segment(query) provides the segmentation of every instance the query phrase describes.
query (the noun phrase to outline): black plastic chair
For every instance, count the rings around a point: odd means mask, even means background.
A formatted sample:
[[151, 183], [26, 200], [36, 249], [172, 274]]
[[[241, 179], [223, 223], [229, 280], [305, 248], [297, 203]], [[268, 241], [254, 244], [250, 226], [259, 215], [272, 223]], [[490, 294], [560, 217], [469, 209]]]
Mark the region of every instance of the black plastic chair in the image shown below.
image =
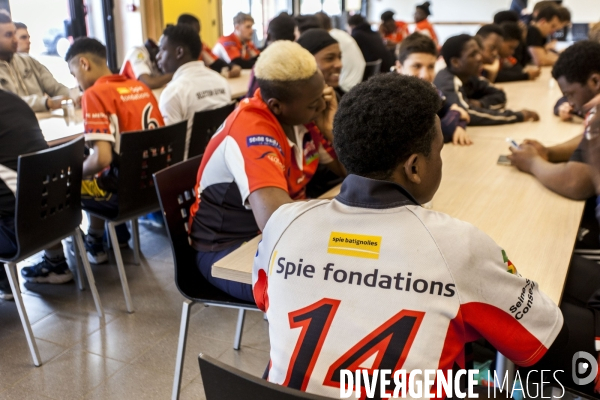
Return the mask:
[[193, 157], [204, 153], [204, 151], [210, 139], [229, 115], [235, 110], [236, 103], [234, 102], [230, 104], [214, 110], [203, 111], [195, 113], [194, 116], [188, 153], [188, 157]]
[[173, 254], [175, 271], [175, 282], [181, 294], [186, 298], [183, 303], [172, 397], [175, 400], [179, 397], [191, 306], [197, 303], [208, 305], [233, 308], [239, 309], [238, 319], [234, 345], [234, 349], [239, 349], [244, 322], [245, 310], [259, 310], [254, 303], [246, 302], [233, 297], [210, 284], [202, 275], [196, 265], [196, 251], [191, 247], [188, 234], [189, 226], [189, 209], [196, 199], [195, 189], [197, 173], [202, 159], [201, 155], [192, 158], [154, 174], [155, 183]]
[[227, 400], [250, 399], [273, 400], [294, 400], [298, 399], [325, 400], [330, 398], [304, 392], [272, 383], [239, 370], [223, 363], [213, 358], [201, 353], [198, 358], [205, 394], [207, 400]]
[[63, 145], [18, 157], [15, 221], [15, 229], [18, 250], [15, 255], [9, 258], [0, 258], [0, 262], [5, 263], [5, 268], [33, 359], [35, 365], [40, 367], [41, 361], [30, 323], [23, 302], [18, 282], [17, 263], [37, 253], [69, 236], [73, 236], [73, 242], [77, 251], [77, 277], [80, 291], [83, 287], [80, 259], [82, 259], [97, 310], [102, 324], [104, 323], [104, 314], [90, 265], [85, 254], [85, 249], [79, 227], [82, 219], [81, 198], [81, 186], [84, 145], [84, 139], [81, 138]]
[[139, 232], [137, 218], [160, 209], [154, 186], [153, 174], [183, 160], [187, 127], [187, 121], [183, 121], [176, 124], [151, 130], [123, 133], [120, 138], [118, 192], [118, 211], [116, 215], [108, 215], [91, 212], [91, 214], [106, 220], [111, 243], [115, 256], [128, 312], [134, 312], [126, 275], [115, 229], [116, 225], [131, 221], [135, 264], [139, 264], [140, 260]]
[[383, 60], [379, 59], [378, 60], [369, 62], [366, 62], [363, 78], [363, 81], [366, 81], [373, 76], [378, 75], [381, 71], [381, 67], [382, 61]]

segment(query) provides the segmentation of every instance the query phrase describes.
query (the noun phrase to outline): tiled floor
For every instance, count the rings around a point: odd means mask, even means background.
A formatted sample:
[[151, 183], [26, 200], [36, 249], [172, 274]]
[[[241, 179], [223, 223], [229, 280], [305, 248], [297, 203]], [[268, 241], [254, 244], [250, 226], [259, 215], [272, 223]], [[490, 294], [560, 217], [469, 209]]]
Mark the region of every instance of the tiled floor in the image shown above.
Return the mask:
[[[0, 399], [169, 399], [171, 395], [181, 309], [183, 299], [174, 284], [171, 252], [165, 233], [160, 230], [141, 227], [142, 263], [138, 266], [132, 264], [133, 254], [130, 249], [123, 252], [135, 313], [127, 314], [117, 269], [114, 263], [92, 267], [106, 315], [106, 326], [100, 327], [90, 290], [79, 291], [74, 282], [61, 285], [22, 284], [24, 300], [41, 355], [43, 365], [37, 368], [33, 364], [14, 301], [0, 302]], [[203, 352], [238, 368], [258, 376], [262, 375], [269, 358], [268, 326], [260, 312], [247, 312], [241, 349], [236, 351], [232, 348], [238, 311], [231, 309], [195, 305], [192, 310], [182, 383], [181, 399], [205, 399], [197, 359], [198, 353]]]

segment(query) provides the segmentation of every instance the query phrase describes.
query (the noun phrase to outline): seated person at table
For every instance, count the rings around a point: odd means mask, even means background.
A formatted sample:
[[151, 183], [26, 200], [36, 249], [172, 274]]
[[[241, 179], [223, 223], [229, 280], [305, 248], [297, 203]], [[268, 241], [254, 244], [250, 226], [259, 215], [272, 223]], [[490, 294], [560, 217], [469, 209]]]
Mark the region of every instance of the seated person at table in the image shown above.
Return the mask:
[[315, 14], [311, 14], [309, 15], [299, 15], [294, 17], [295, 22], [296, 20], [298, 37], [302, 35], [305, 32], [310, 29], [321, 29], [323, 26], [320, 18]]
[[166, 125], [174, 124], [184, 120], [188, 121], [185, 152], [187, 156], [195, 112], [213, 110], [227, 105], [232, 102], [230, 88], [227, 80], [218, 73], [206, 67], [203, 62], [198, 60], [202, 45], [199, 36], [190, 26], [184, 25], [168, 26], [164, 31], [160, 41], [157, 62], [163, 72], [173, 74], [173, 78], [161, 94], [159, 105], [162, 116]]
[[414, 15], [415, 27], [415, 32], [428, 36], [438, 45], [438, 39], [436, 33], [432, 24], [427, 18], [432, 15], [430, 9], [431, 3], [427, 1], [422, 4], [416, 6]]
[[[590, 167], [585, 162], [583, 155], [583, 147], [582, 134], [562, 144], [546, 148], [538, 142], [533, 140], [527, 140], [517, 148], [511, 147], [510, 161], [520, 170], [532, 174], [547, 188], [567, 198], [578, 200], [588, 199], [595, 194]], [[584, 105], [600, 93], [600, 43], [588, 41], [583, 41], [574, 44], [565, 50], [560, 56], [553, 69], [552, 74], [570, 104], [576, 112], [583, 110]]]
[[548, 6], [541, 10], [534, 19], [532, 23], [528, 28], [527, 33], [526, 44], [532, 59], [533, 64], [539, 67], [544, 66], [552, 66], [558, 60], [558, 54], [546, 48], [548, 42], [547, 37], [563, 27], [566, 22], [561, 20], [562, 14], [556, 6]]
[[327, 87], [312, 55], [295, 42], [277, 41], [264, 50], [255, 67], [255, 73], [259, 83], [259, 89], [253, 98], [243, 100], [240, 105], [227, 119], [221, 130], [210, 140], [198, 172], [197, 189], [198, 200], [191, 210], [193, 221], [190, 234], [192, 245], [197, 251], [197, 265], [203, 275], [210, 283], [231, 295], [247, 301], [254, 301], [251, 285], [238, 283], [212, 277], [211, 268], [214, 263], [261, 232], [273, 212], [283, 204], [305, 199], [305, 188], [320, 163], [325, 164], [341, 176], [345, 174], [331, 147], [333, 116], [338, 106], [333, 89]]
[[326, 85], [333, 87], [339, 95], [343, 94], [339, 92], [340, 75], [342, 68], [342, 63], [341, 59], [342, 55], [339, 44], [325, 29], [310, 29], [302, 34], [298, 39], [297, 43], [310, 52], [315, 58], [317, 64], [317, 68], [321, 71], [323, 77]]
[[506, 96], [502, 90], [496, 88], [486, 79], [479, 76], [482, 62], [482, 58], [479, 45], [473, 37], [465, 34], [449, 38], [443, 45], [441, 52], [447, 67], [439, 72], [434, 80], [435, 85], [441, 90], [449, 104], [456, 104], [467, 111], [470, 116], [469, 125], [476, 126], [497, 125], [514, 123], [532, 120], [536, 121], [540, 118], [535, 112], [527, 110], [515, 111], [505, 110]]
[[[0, 150], [0, 201], [0, 257], [13, 257], [17, 251], [14, 222], [15, 210], [15, 197], [17, 186], [18, 155], [26, 154], [42, 150], [48, 147], [40, 129], [37, 119], [28, 105], [16, 95], [0, 89]], [[5, 270], [4, 264], [0, 263], [0, 299], [5, 300], [14, 299]], [[65, 262], [51, 279], [57, 279], [63, 282], [72, 280], [72, 274]]]
[[475, 37], [479, 42], [481, 46], [481, 51], [483, 67], [482, 75], [492, 82], [494, 82], [500, 68], [499, 57], [499, 51], [503, 44], [504, 38], [503, 40], [504, 30], [498, 25], [492, 24], [488, 24], [481, 27], [477, 32]]
[[172, 78], [173, 74], [168, 73], [162, 74], [157, 65], [156, 56], [158, 52], [158, 46], [153, 40], [148, 39], [143, 46], [133, 48], [129, 51], [121, 68], [120, 74], [128, 79], [137, 80], [145, 84], [151, 89], [159, 89], [166, 85]]
[[23, 23], [15, 22], [17, 42], [18, 42], [17, 49], [17, 53], [29, 54], [31, 42], [30, 37], [27, 26]]
[[397, 45], [409, 35], [408, 24], [402, 21], [396, 21], [394, 18], [394, 12], [388, 10], [381, 14], [381, 22], [379, 26], [379, 32], [388, 50], [394, 52]]
[[[402, 42], [396, 64], [396, 72], [405, 75], [417, 77], [426, 81], [433, 84], [435, 64], [438, 54], [435, 43], [428, 37], [417, 33], [413, 33]], [[447, 104], [442, 93], [439, 90], [438, 93], [442, 99], [442, 106], [438, 112], [441, 124], [442, 133], [444, 137], [444, 142], [450, 142], [461, 145], [470, 145], [472, 142], [466, 132], [466, 128], [467, 124], [470, 119], [469, 114], [462, 108], [454, 104]]]
[[346, 92], [362, 81], [366, 62], [358, 45], [351, 35], [344, 30], [332, 28], [331, 18], [327, 14], [320, 12], [315, 15], [321, 20], [321, 27], [327, 31], [339, 44], [342, 55], [342, 66], [339, 85], [341, 90]]
[[219, 37], [218, 43], [213, 47], [213, 53], [227, 63], [236, 64], [245, 69], [251, 69], [256, 61], [260, 52], [255, 46], [252, 41], [254, 20], [251, 15], [240, 12], [234, 18], [234, 32], [228, 36]]
[[[487, 235], [470, 224], [419, 206], [433, 199], [441, 180], [443, 139], [438, 118], [439, 96], [431, 85], [419, 79], [386, 73], [359, 84], [343, 97], [334, 122], [334, 147], [348, 174], [336, 199], [287, 204], [276, 211], [268, 221], [255, 257], [252, 282], [256, 303], [268, 316], [271, 353], [268, 376], [270, 382], [325, 396], [340, 396], [340, 369], [358, 370], [369, 356], [379, 352], [370, 369], [415, 370], [465, 368], [464, 344], [484, 337], [500, 352], [519, 365], [542, 369], [563, 369], [563, 382], [571, 378], [569, 367], [574, 353], [583, 349], [594, 354], [594, 313], [586, 307], [563, 302], [561, 309], [530, 280], [518, 274], [507, 253]], [[529, 307], [516, 300], [526, 292], [534, 306]], [[301, 344], [301, 352], [319, 346], [317, 353], [297, 355]], [[406, 332], [411, 332], [410, 349], [405, 346]], [[313, 329], [321, 335], [302, 334]], [[306, 373], [307, 359], [313, 367]], [[320, 323], [327, 327], [323, 331], [315, 325]], [[396, 100], [382, 103], [382, 98]], [[598, 282], [599, 270], [593, 278]]]
[[[297, 39], [296, 34], [297, 23], [295, 19], [290, 16], [286, 13], [282, 13], [270, 21], [268, 26], [266, 42], [265, 48], [274, 42], [280, 40], [294, 41]], [[248, 91], [246, 97], [251, 98], [258, 88], [258, 82], [254, 74], [254, 68], [251, 72], [248, 87]]]
[[31, 107], [34, 112], [41, 112], [61, 108], [61, 101], [69, 97], [69, 89], [56, 81], [47, 68], [30, 56], [17, 53], [17, 43], [16, 28], [10, 17], [4, 13], [0, 13], [0, 88], [18, 95]]
[[357, 43], [367, 63], [379, 60], [382, 60], [380, 72], [384, 73], [390, 71], [394, 64], [394, 57], [392, 52], [388, 51], [383, 43], [379, 34], [373, 31], [369, 23], [362, 15], [356, 14], [348, 18], [348, 28], [351, 35]]
[[[241, 67], [236, 64], [229, 64], [218, 57], [213, 53], [211, 48], [205, 43], [201, 41], [201, 52], [198, 58], [199, 61], [203, 61], [206, 66], [215, 71], [221, 74], [223, 68], [227, 68], [228, 70], [227, 74], [229, 78], [240, 76], [241, 72]], [[200, 38], [201, 28], [200, 21], [192, 15], [188, 14], [181, 14], [178, 18], [177, 25], [189, 25], [197, 34]]]
[[[118, 208], [117, 192], [118, 180], [118, 160], [120, 137], [122, 133], [156, 128], [164, 125], [156, 100], [150, 89], [142, 83], [111, 72], [107, 65], [106, 47], [95, 39], [83, 37], [74, 41], [65, 57], [71, 72], [84, 92], [82, 99], [82, 109], [84, 118], [85, 140], [93, 152], [83, 162], [82, 203], [84, 209], [110, 216], [116, 215]], [[84, 241], [89, 261], [95, 264], [107, 262], [108, 257], [104, 249], [103, 240], [105, 228], [105, 220], [90, 215], [90, 225]], [[23, 268], [21, 274], [27, 282], [45, 282], [43, 278], [58, 265], [65, 262], [62, 246], [58, 245], [46, 251], [43, 261], [35, 266]], [[129, 233], [124, 223], [118, 231], [119, 243], [114, 245], [126, 245], [129, 238]]]
[[535, 80], [541, 73], [540, 68], [522, 62], [523, 59], [527, 59], [522, 52], [524, 50], [527, 57], [529, 57], [523, 41], [523, 31], [518, 22], [504, 22], [501, 24], [504, 34], [504, 40], [502, 45], [499, 50], [500, 66], [495, 82], [505, 82], [531, 80]]

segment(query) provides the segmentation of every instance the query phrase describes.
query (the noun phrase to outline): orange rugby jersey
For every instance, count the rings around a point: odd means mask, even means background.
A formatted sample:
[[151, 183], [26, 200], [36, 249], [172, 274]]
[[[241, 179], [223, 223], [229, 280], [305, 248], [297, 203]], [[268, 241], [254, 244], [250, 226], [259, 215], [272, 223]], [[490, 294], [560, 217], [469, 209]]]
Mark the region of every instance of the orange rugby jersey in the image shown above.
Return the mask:
[[286, 191], [293, 200], [305, 198], [305, 187], [316, 171], [319, 163], [327, 164], [333, 161], [333, 157], [329, 155], [320, 142], [322, 137], [315, 126], [294, 126], [297, 145], [287, 137], [278, 121], [263, 101], [258, 88], [253, 98], [243, 100], [240, 105], [227, 119], [221, 128], [211, 139], [206, 149], [198, 172], [196, 189], [197, 199], [190, 212], [193, 220], [191, 231], [192, 244], [198, 251], [218, 251], [249, 239], [258, 234], [259, 230], [248, 201], [249, 194], [264, 187], [275, 187]]

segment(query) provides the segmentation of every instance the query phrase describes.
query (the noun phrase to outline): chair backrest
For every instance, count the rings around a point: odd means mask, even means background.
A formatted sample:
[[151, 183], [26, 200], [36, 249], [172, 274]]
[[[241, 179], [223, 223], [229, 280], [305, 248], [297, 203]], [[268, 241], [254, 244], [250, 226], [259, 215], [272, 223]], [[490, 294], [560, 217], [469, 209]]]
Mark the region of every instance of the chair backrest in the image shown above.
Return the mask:
[[363, 81], [367, 80], [371, 77], [381, 72], [381, 67], [382, 61], [383, 60], [379, 59], [378, 60], [369, 62], [366, 63], [363, 77]]
[[173, 253], [176, 285], [183, 296], [196, 301], [242, 306], [256, 307], [253, 303], [249, 303], [236, 299], [213, 286], [202, 276], [196, 265], [196, 252], [190, 244], [189, 235], [190, 207], [195, 202], [197, 194], [195, 190], [197, 174], [202, 159], [202, 155], [188, 159], [159, 172], [154, 175], [156, 190]]
[[247, 398], [251, 395], [251, 398], [265, 400], [291, 400], [300, 399], [323, 400], [330, 399], [317, 395], [308, 393], [271, 383], [267, 381], [236, 369], [232, 367], [201, 353], [199, 357], [200, 370], [207, 400], [235, 400]]
[[150, 130], [124, 133], [120, 138], [119, 172], [118, 183], [118, 203], [119, 210], [117, 219], [125, 219], [129, 216], [138, 215], [146, 211], [148, 212], [160, 208], [154, 187], [153, 174], [183, 160], [187, 127], [187, 120], [172, 125]]
[[232, 101], [232, 103], [220, 108], [214, 110], [202, 111], [195, 113], [192, 128], [188, 157], [192, 157], [198, 155], [203, 154], [206, 147], [210, 139], [226, 119], [235, 109], [236, 103]]
[[61, 239], [72, 233], [80, 225], [82, 217], [81, 206], [81, 186], [84, 149], [84, 139], [80, 138], [65, 144], [38, 152], [20, 156], [18, 161], [15, 222], [18, 250], [13, 260], [25, 257], [43, 249], [57, 239]]

